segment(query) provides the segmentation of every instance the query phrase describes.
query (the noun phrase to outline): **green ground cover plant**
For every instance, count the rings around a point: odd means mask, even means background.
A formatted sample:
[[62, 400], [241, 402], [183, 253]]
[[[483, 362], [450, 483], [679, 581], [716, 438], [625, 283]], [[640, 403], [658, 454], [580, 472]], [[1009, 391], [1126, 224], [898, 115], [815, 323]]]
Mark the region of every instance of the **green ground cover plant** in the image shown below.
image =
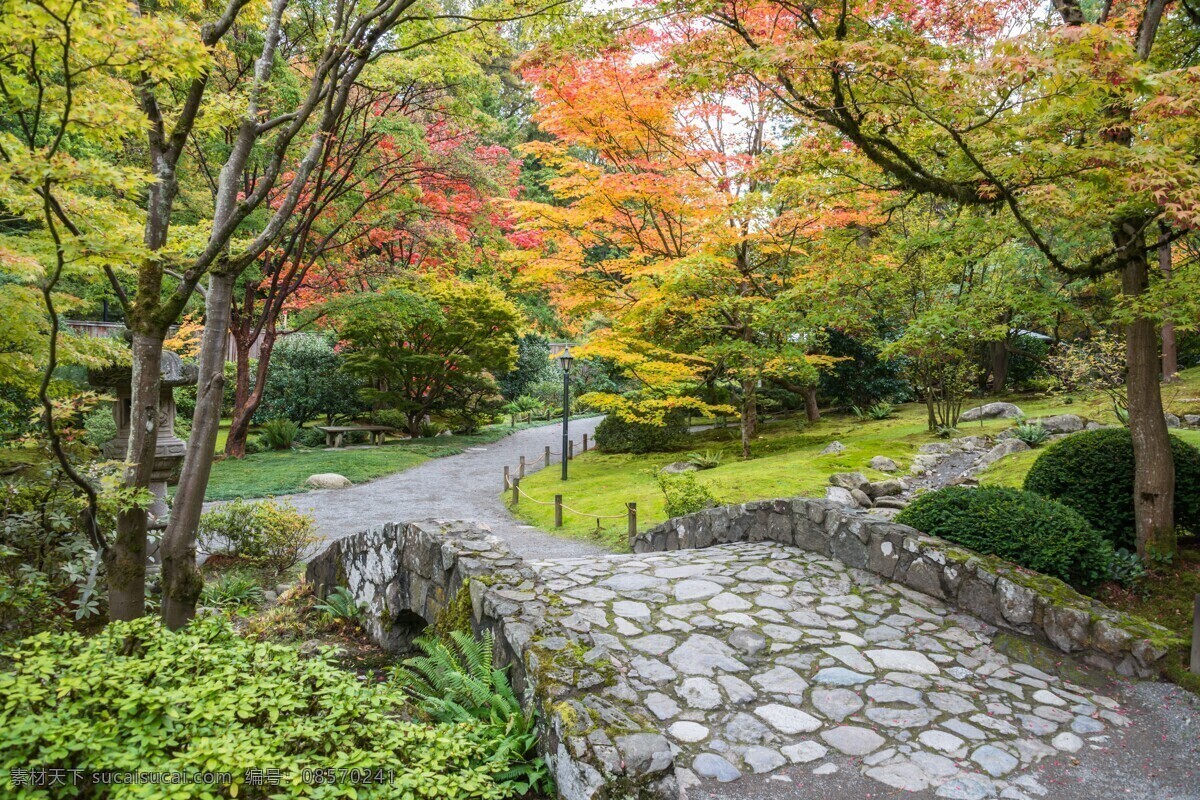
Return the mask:
[[[75, 633], [41, 633], [6, 651], [0, 678], [0, 779], [7, 787], [12, 770], [30, 767], [128, 772], [227, 772], [230, 785], [183, 784], [170, 787], [170, 798], [211, 798], [235, 796], [252, 800], [303, 798], [431, 798], [497, 800], [523, 794], [525, 783], [506, 777], [520, 763], [502, 727], [471, 720], [440, 722], [410, 720], [410, 703], [403, 690], [387, 683], [368, 682], [334, 664], [325, 650], [307, 658], [294, 646], [244, 638], [222, 617], [196, 619], [187, 629], [173, 634], [151, 619], [113, 623], [90, 639]], [[355, 784], [304, 780], [305, 770], [387, 770], [379, 782]], [[105, 786], [106, 798], [166, 798], [161, 784]], [[78, 789], [16, 788], [12, 798], [51, 798], [76, 796]], [[254, 785], [247, 777], [251, 769], [280, 770], [280, 785]]]

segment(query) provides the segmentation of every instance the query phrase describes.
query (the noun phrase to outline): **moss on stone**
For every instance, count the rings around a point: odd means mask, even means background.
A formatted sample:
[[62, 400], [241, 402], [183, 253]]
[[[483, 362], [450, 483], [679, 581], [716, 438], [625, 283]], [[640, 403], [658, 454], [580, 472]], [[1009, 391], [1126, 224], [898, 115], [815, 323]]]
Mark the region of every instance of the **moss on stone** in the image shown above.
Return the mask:
[[472, 633], [472, 615], [473, 611], [470, 593], [471, 578], [464, 580], [459, 590], [452, 601], [444, 606], [438, 614], [433, 626], [433, 631], [439, 638], [448, 639], [451, 632], [456, 631], [467, 633]]

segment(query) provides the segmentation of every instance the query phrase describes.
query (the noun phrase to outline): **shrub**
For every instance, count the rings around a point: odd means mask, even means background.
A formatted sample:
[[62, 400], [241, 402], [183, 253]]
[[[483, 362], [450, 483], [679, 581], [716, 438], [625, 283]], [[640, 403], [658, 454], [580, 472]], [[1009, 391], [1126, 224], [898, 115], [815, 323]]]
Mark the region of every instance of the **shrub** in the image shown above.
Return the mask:
[[[1038, 458], [1026, 476], [1024, 488], [1043, 496], [1053, 498], [1077, 510], [1118, 548], [1136, 550], [1136, 539], [1133, 500], [1134, 463], [1131, 433], [1124, 427], [1076, 433], [1056, 443]], [[1200, 532], [1200, 451], [1174, 436], [1170, 436], [1176, 472], [1175, 520], [1177, 525], [1194, 533]]]
[[264, 593], [254, 576], [244, 571], [234, 570], [220, 575], [215, 581], [207, 583], [202, 591], [200, 601], [201, 605], [221, 608], [258, 605], [265, 601]]
[[1050, 435], [1046, 428], [1037, 423], [1023, 423], [1016, 426], [1013, 430], [1014, 437], [1023, 442], [1030, 447], [1036, 447], [1044, 443]]
[[596, 447], [603, 452], [638, 454], [672, 449], [682, 442], [687, 432], [686, 419], [681, 415], [669, 415], [664, 425], [627, 421], [614, 414], [608, 414], [595, 429], [595, 439]]
[[[0, 640], [23, 637], [43, 630], [65, 627], [71, 618], [78, 620], [103, 613], [105, 569], [79, 524], [85, 503], [54, 462], [39, 460], [22, 467], [17, 474], [5, 477], [0, 494]], [[115, 523], [113, 512], [116, 507], [102, 496], [100, 524], [103, 530], [111, 530]], [[93, 471], [93, 475], [109, 480], [108, 475]]]
[[[173, 633], [150, 618], [113, 623], [90, 639], [74, 633], [37, 635], [7, 652], [12, 665], [0, 675], [0, 779], [7, 784], [13, 769], [37, 769], [134, 772], [229, 773], [231, 787], [184, 783], [170, 787], [171, 798], [237, 797], [252, 800], [355, 796], [361, 800], [405, 797], [502, 798], [522, 795], [525, 782], [507, 775], [526, 763], [507, 746], [503, 728], [473, 721], [450, 724], [405, 721], [407, 697], [396, 685], [362, 680], [356, 673], [338, 668], [325, 652], [303, 658], [297, 646], [243, 639], [223, 618], [206, 616]], [[299, 780], [303, 770], [387, 769], [381, 782], [319, 788]], [[164, 786], [65, 787], [57, 796], [165, 797]], [[277, 785], [254, 785], [249, 770], [276, 769], [287, 778]], [[46, 790], [32, 789], [28, 796], [55, 797]]]
[[286, 450], [291, 448], [301, 430], [297, 424], [287, 419], [277, 418], [267, 422], [262, 426], [261, 435], [264, 442], [270, 450]]
[[361, 381], [344, 370], [344, 357], [334, 348], [335, 341], [325, 335], [310, 333], [295, 333], [282, 337], [276, 344], [271, 357], [262, 402], [254, 416], [255, 422], [284, 417], [300, 425], [320, 417], [331, 423], [335, 418], [353, 416], [366, 408], [359, 397]]
[[1071, 508], [1033, 493], [1004, 487], [977, 488], [949, 487], [918, 497], [898, 515], [897, 521], [984, 554], [995, 555], [1025, 567], [1061, 579], [1078, 587], [1088, 587], [1108, 578], [1114, 549], [1081, 515]]
[[312, 448], [323, 448], [326, 444], [326, 437], [324, 432], [315, 427], [301, 428], [296, 437], [296, 442], [302, 446]]
[[867, 415], [874, 420], [883, 420], [889, 418], [894, 412], [894, 407], [891, 403], [883, 402], [879, 402], [871, 406], [867, 411]]
[[285, 571], [297, 563], [306, 549], [317, 541], [314, 531], [315, 525], [313, 518], [298, 511], [289, 502], [269, 499], [253, 502], [238, 499], [225, 503], [202, 515], [198, 531], [200, 544], [211, 552], [227, 552], [280, 572]]
[[706, 487], [698, 481], [694, 473], [686, 472], [677, 474], [659, 473], [657, 477], [659, 485], [665, 496], [667, 515], [672, 518], [696, 512], [716, 505], [716, 499]]
[[707, 450], [701, 453], [696, 451], [688, 454], [688, 463], [700, 470], [712, 469], [720, 466], [722, 459], [722, 453], [718, 450]]
[[88, 443], [94, 447], [99, 448], [117, 436], [117, 426], [111, 410], [106, 403], [103, 406], [94, 410], [87, 415], [84, 421], [85, 437]]
[[430, 421], [423, 421], [420, 426], [420, 434], [421, 438], [432, 438], [437, 436], [445, 430], [443, 426], [437, 423]]

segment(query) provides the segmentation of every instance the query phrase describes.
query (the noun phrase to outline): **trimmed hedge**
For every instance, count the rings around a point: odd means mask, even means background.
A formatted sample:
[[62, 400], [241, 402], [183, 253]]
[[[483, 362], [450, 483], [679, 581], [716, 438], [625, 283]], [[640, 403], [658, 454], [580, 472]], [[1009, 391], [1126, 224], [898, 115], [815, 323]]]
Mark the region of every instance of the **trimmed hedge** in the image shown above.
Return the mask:
[[[1056, 443], [1038, 458], [1025, 478], [1024, 489], [1058, 501], [1075, 509], [1118, 548], [1136, 549], [1136, 539], [1133, 500], [1134, 464], [1131, 433], [1127, 428], [1112, 428], [1078, 433]], [[1170, 436], [1176, 472], [1175, 518], [1177, 526], [1200, 534], [1200, 451], [1175, 436]]]
[[685, 439], [687, 432], [687, 422], [683, 415], [670, 415], [663, 426], [623, 420], [615, 414], [609, 414], [597, 426], [594, 436], [596, 446], [601, 452], [638, 454], [668, 450], [678, 447]]
[[1089, 587], [1107, 578], [1113, 554], [1112, 545], [1075, 510], [1034, 493], [1005, 487], [976, 488], [949, 487], [919, 496], [897, 516], [897, 521], [926, 533], [969, 548], [983, 554], [994, 555], [1035, 571], [1061, 579], [1077, 587]]

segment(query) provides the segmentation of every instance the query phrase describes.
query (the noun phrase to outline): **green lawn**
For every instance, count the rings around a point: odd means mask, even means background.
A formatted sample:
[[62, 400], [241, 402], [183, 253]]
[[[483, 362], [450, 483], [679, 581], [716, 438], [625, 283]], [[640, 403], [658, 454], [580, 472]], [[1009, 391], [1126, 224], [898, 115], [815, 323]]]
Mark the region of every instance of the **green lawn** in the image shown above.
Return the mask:
[[295, 449], [287, 451], [256, 453], [240, 459], [225, 458], [214, 463], [206, 494], [206, 500], [226, 500], [239, 497], [249, 498], [305, 492], [304, 481], [312, 474], [331, 472], [343, 475], [355, 484], [408, 469], [430, 459], [460, 453], [466, 448], [493, 442], [516, 430], [547, 425], [541, 421], [530, 423], [518, 423], [514, 429], [506, 424], [487, 426], [477, 434], [469, 436], [450, 436], [417, 440], [404, 440], [377, 447], [333, 450], [321, 449]]
[[[624, 515], [626, 502], [637, 502], [640, 530], [666, 520], [663, 496], [653, 476], [666, 463], [684, 459], [689, 451], [721, 450], [722, 465], [696, 475], [722, 503], [801, 495], [822, 495], [831, 472], [858, 470], [875, 480], [887, 476], [867, 468], [868, 459], [879, 454], [893, 458], [905, 472], [919, 445], [938, 440], [926, 430], [926, 411], [922, 404], [907, 404], [888, 420], [860, 422], [846, 415], [828, 415], [816, 424], [803, 424], [803, 416], [763, 424], [750, 460], [741, 461], [737, 427], [693, 433], [687, 445], [674, 452], [639, 455], [610, 455], [592, 452], [577, 457], [570, 466], [570, 481], [561, 483], [558, 469], [544, 470], [524, 478], [521, 488], [534, 499], [551, 505], [555, 493], [563, 493], [565, 505], [563, 535], [596, 540], [621, 551], [627, 548], [625, 518], [602, 520], [599, 532], [595, 521], [569, 510], [598, 515]], [[1073, 413], [1103, 422], [1115, 421], [1105, 397], [1015, 397], [1003, 398], [1017, 403], [1029, 417]], [[1186, 371], [1183, 384], [1164, 389], [1164, 400], [1174, 413], [1200, 413], [1200, 370]], [[1019, 486], [1038, 451], [1006, 458], [984, 476], [985, 482]], [[553, 531], [553, 507], [522, 500], [513, 511], [529, 524]], [[1012, 425], [1008, 419], [961, 424], [961, 434], [996, 433]], [[836, 439], [847, 448], [839, 455], [820, 455], [820, 450]], [[1200, 431], [1174, 431], [1190, 442], [1200, 446]]]

